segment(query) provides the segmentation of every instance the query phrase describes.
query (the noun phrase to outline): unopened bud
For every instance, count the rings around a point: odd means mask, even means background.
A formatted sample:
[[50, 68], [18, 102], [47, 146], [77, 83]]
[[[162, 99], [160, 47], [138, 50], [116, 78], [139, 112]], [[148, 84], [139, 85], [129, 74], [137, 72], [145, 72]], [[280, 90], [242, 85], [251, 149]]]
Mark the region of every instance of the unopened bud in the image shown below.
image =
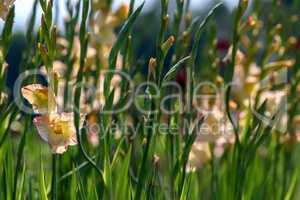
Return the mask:
[[149, 68], [149, 70], [151, 74], [155, 74], [157, 63], [156, 59], [154, 58], [150, 58], [148, 66]]
[[41, 55], [42, 59], [46, 66], [46, 67], [48, 71], [51, 66], [48, 56], [48, 53], [46, 48], [43, 44], [39, 43], [37, 44], [37, 48], [38, 48]]
[[192, 14], [189, 10], [189, 13], [188, 11], [185, 17], [185, 22], [188, 26], [190, 24], [193, 18], [192, 19]]
[[8, 94], [4, 92], [0, 92], [0, 103], [2, 104], [8, 100]]
[[242, 12], [245, 12], [247, 10], [248, 4], [248, 0], [240, 0], [240, 4], [242, 9]]
[[160, 157], [159, 156], [155, 154], [153, 157], [153, 164], [156, 166], [158, 166], [160, 161]]
[[169, 15], [168, 14], [163, 17], [163, 20], [166, 24], [169, 20]]
[[2, 77], [5, 73], [6, 74], [8, 67], [8, 65], [5, 61], [2, 65], [2, 68], [0, 72], [0, 73]]
[[147, 144], [147, 138], [143, 138], [142, 143], [143, 146]]
[[40, 43], [38, 43], [37, 46], [41, 53], [42, 54], [46, 54], [47, 52], [46, 47]]
[[169, 21], [169, 15], [168, 14], [163, 17], [163, 21], [162, 24], [163, 22], [162, 26], [164, 31], [167, 30], [167, 26]]
[[23, 127], [22, 123], [21, 123], [18, 121], [13, 121], [10, 126], [11, 131], [15, 133], [19, 133], [18, 134], [22, 132], [23, 131]]
[[129, 9], [128, 5], [123, 3], [118, 9], [115, 13], [115, 15], [118, 19], [122, 21], [126, 19], [128, 15], [129, 11]]
[[175, 41], [175, 40], [174, 36], [170, 36], [162, 45], [162, 50], [164, 54], [168, 54], [167, 53]]

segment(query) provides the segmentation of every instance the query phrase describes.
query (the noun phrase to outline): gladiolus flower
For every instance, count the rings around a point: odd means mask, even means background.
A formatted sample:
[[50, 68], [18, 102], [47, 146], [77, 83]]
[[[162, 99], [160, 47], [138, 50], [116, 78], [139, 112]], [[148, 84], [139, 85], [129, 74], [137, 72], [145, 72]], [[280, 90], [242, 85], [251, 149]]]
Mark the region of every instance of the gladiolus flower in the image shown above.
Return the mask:
[[[74, 125], [74, 118], [73, 113], [55, 113], [49, 115], [39, 116], [34, 118], [33, 122], [38, 131], [38, 133], [44, 141], [48, 142], [51, 148], [52, 152], [56, 154], [60, 154], [64, 153], [69, 145], [77, 145], [76, 129]], [[81, 116], [80, 123], [80, 128], [82, 127], [84, 122], [85, 118], [82, 114]]]
[[43, 114], [51, 112], [55, 112], [57, 109], [57, 107], [54, 93], [46, 87], [40, 84], [33, 84], [23, 87], [21, 90], [23, 96], [32, 106], [35, 113], [39, 114]]

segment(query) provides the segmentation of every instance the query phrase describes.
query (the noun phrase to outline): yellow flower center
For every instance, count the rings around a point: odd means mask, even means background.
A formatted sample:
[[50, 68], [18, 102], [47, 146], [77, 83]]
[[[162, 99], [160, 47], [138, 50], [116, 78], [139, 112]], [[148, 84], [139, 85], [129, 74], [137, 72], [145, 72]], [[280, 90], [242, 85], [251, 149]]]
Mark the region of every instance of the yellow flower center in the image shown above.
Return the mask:
[[39, 104], [43, 105], [48, 103], [48, 90], [46, 89], [38, 89], [36, 93], [35, 92], [37, 102], [39, 102]]
[[59, 124], [55, 124], [53, 128], [53, 132], [58, 135], [62, 135], [63, 133], [63, 129], [62, 124], [58, 123]]

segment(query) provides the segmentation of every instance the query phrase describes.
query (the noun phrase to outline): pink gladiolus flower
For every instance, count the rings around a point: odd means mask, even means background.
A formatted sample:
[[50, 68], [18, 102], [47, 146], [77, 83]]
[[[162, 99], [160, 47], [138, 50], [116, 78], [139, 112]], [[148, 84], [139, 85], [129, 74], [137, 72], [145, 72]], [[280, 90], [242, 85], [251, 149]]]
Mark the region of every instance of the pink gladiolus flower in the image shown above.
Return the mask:
[[[73, 113], [58, 113], [60, 114], [54, 113], [56, 114], [52, 114], [43, 116], [39, 116], [35, 118], [34, 118], [33, 122], [36, 127], [38, 131], [38, 133], [44, 141], [48, 142], [50, 146], [53, 153], [60, 154], [64, 153], [69, 145], [77, 145], [76, 129], [74, 125], [74, 118]], [[82, 114], [81, 116], [80, 125], [80, 129], [83, 125], [83, 123], [85, 118]]]

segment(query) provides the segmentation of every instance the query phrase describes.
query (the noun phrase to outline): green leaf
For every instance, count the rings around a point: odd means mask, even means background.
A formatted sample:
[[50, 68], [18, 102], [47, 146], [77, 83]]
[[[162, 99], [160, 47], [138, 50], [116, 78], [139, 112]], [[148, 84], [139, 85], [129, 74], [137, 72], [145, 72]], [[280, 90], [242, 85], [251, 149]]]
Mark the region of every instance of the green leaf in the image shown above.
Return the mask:
[[2, 41], [1, 41], [3, 44], [3, 57], [6, 57], [12, 37], [12, 30], [14, 21], [15, 11], [15, 7], [13, 6], [10, 10], [6, 19], [4, 27], [2, 33]]
[[[144, 1], [129, 17], [121, 29], [118, 36], [117, 40], [113, 46], [109, 56], [109, 68], [110, 70], [114, 70], [116, 67], [116, 63], [118, 54], [123, 44], [126, 40], [134, 23], [139, 15], [144, 5]], [[112, 73], [110, 73], [106, 76], [104, 85], [105, 91], [104, 90], [105, 97], [108, 97], [109, 93], [110, 84], [112, 77]]]
[[[74, 173], [82, 169], [91, 163], [88, 162], [90, 161], [85, 161], [79, 165], [76, 167], [75, 167], [70, 171], [66, 173], [60, 177], [59, 182], [60, 182], [69, 177], [70, 176], [74, 175]], [[93, 155], [92, 160], [94, 160], [98, 157], [96, 156], [94, 156]]]
[[187, 200], [189, 199], [188, 195], [189, 197], [189, 189], [190, 189], [191, 175], [193, 174], [189, 173], [186, 178], [184, 182], [184, 183], [182, 191], [180, 198], [180, 200]]
[[104, 142], [104, 170], [103, 172], [104, 182], [108, 193], [106, 197], [110, 199], [113, 199], [112, 195], [113, 195], [112, 181], [112, 177], [111, 166], [109, 155], [109, 150], [108, 145], [106, 139]]
[[[77, 198], [76, 192], [77, 194], [77, 182], [76, 175], [76, 171], [77, 167], [76, 169], [74, 165], [73, 167], [71, 180], [70, 187], [70, 199], [72, 200], [77, 199], [76, 196]], [[88, 163], [87, 161], [86, 163]]]
[[25, 119], [25, 131], [24, 129], [23, 134], [20, 143], [18, 147], [17, 156], [17, 161], [15, 171], [14, 178], [13, 199], [16, 199], [17, 192], [18, 178], [19, 173], [18, 172], [21, 167], [23, 156], [23, 154], [26, 142], [27, 131], [29, 124], [29, 120], [27, 119]]
[[24, 162], [22, 171], [21, 176], [20, 184], [20, 188], [18, 192], [18, 198], [16, 199], [20, 200], [25, 199], [23, 196], [25, 192], [24, 191], [24, 187], [25, 189], [24, 184], [25, 186], [24, 182], [25, 184], [25, 179], [26, 175], [25, 177], [26, 167], [25, 162]]
[[115, 89], [113, 89], [110, 93], [106, 101], [105, 100], [105, 105], [103, 109], [105, 111], [111, 111], [111, 110], [113, 106], [115, 91]]
[[77, 177], [76, 175], [76, 177], [78, 190], [80, 197], [80, 199], [84, 200], [87, 199], [86, 194], [86, 192], [84, 188], [85, 188], [83, 184], [82, 178], [81, 177], [80, 172], [78, 169], [76, 172]]
[[124, 161], [122, 162], [122, 166], [120, 170], [119, 170], [117, 183], [116, 190], [116, 199], [130, 199], [129, 192], [129, 182], [128, 177], [129, 169], [131, 154], [131, 148], [130, 148], [125, 157]]
[[13, 160], [13, 156], [12, 143], [10, 138], [8, 138], [7, 146], [6, 151], [6, 158], [4, 164], [4, 176], [3, 176], [5, 180], [4, 182], [5, 184], [6, 199], [12, 199], [13, 183], [13, 167], [14, 165]]
[[[177, 178], [179, 177], [181, 178], [177, 180], [179, 181], [178, 189], [180, 196], [183, 191], [183, 188], [186, 176], [186, 167], [188, 160], [189, 154], [195, 141], [197, 137], [197, 128], [195, 127], [193, 127], [191, 131], [190, 129], [185, 140], [185, 144], [182, 155], [180, 157], [175, 166], [174, 172], [175, 172], [174, 176], [175, 176], [179, 173], [180, 169], [182, 170], [182, 174], [181, 176], [177, 176]], [[203, 116], [201, 119], [200, 117], [198, 124], [202, 125], [204, 118]]]
[[173, 79], [176, 75], [177, 73], [181, 68], [184, 62], [185, 62], [192, 57], [188, 56], [186, 57], [185, 57], [178, 61], [175, 65], [170, 68], [170, 69], [166, 74], [163, 79], [163, 83], [165, 81], [169, 81]]
[[129, 16], [129, 17], [123, 26], [118, 35], [118, 36], [117, 40], [113, 46], [109, 56], [109, 60], [110, 66], [109, 64], [110, 69], [114, 69], [118, 53], [121, 48], [122, 45], [126, 40], [134, 23], [139, 15], [144, 5], [144, 1], [133, 13], [133, 14]]
[[11, 119], [12, 117], [10, 113], [5, 117], [4, 118], [0, 117], [0, 147], [2, 146], [5, 141], [5, 138], [6, 140], [8, 133], [9, 135], [9, 129], [8, 127], [10, 126], [12, 119]]
[[202, 34], [202, 32], [209, 20], [215, 12], [223, 3], [221, 2], [217, 4], [209, 11], [209, 12], [205, 17], [201, 23], [196, 33], [195, 38], [193, 44], [191, 56], [192, 54], [192, 57], [193, 61], [196, 62], [196, 58], [200, 43], [200, 38]]
[[46, 22], [49, 28], [50, 27], [52, 26], [52, 14], [53, 0], [49, 0], [49, 2], [48, 2], [45, 14], [46, 14]]
[[295, 172], [290, 182], [290, 185], [288, 190], [285, 196], [284, 200], [292, 200], [293, 198], [293, 194], [295, 193], [296, 189], [297, 182], [298, 176], [297, 172]]
[[117, 164], [118, 159], [119, 157], [117, 156], [119, 156], [122, 149], [122, 146], [124, 142], [124, 137], [119, 143], [115, 152], [114, 155], [111, 165], [112, 169], [116, 169], [115, 168]]
[[[231, 82], [233, 77], [236, 59], [237, 49], [238, 51], [239, 35], [239, 28], [240, 22], [243, 12], [243, 5], [242, 7], [243, 1], [240, 0], [238, 6], [235, 16], [233, 28], [232, 45], [231, 59], [230, 63], [226, 66], [224, 77], [225, 84], [227, 84]], [[228, 106], [228, 102], [227, 101], [226, 106]], [[230, 88], [229, 89], [230, 91]]]
[[45, 11], [46, 13], [47, 5], [45, 0], [39, 0], [41, 7], [44, 13]]
[[40, 171], [39, 182], [39, 186], [40, 196], [42, 200], [46, 200], [48, 199], [47, 195], [47, 191], [45, 182], [45, 178], [43, 166], [42, 158], [40, 158]]

